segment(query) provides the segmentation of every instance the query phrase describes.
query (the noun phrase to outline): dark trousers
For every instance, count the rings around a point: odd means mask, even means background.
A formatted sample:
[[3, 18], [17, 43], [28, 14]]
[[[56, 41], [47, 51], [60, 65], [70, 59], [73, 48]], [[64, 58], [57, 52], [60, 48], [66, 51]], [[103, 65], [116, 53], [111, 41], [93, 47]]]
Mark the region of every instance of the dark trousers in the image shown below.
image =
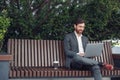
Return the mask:
[[76, 55], [73, 59], [70, 66], [71, 66], [71, 69], [83, 70], [87, 70], [85, 69], [90, 70], [91, 70], [93, 74], [95, 80], [102, 80], [101, 72], [100, 69], [101, 63], [98, 63], [97, 61], [84, 57], [83, 57]]

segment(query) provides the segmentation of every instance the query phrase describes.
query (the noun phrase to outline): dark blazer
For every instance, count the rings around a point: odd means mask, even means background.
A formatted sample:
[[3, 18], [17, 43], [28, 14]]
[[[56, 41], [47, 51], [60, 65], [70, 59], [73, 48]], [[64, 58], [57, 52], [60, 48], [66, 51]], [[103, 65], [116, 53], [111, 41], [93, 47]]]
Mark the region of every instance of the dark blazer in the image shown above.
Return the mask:
[[[68, 68], [70, 68], [70, 64], [72, 60], [73, 57], [78, 55], [75, 53], [78, 53], [79, 52], [78, 43], [76, 36], [74, 32], [71, 33], [70, 33], [66, 35], [65, 34], [64, 41], [64, 49], [66, 57], [66, 65], [64, 65]], [[82, 36], [82, 42], [84, 50], [85, 50], [86, 46], [88, 42], [88, 38], [84, 36]]]

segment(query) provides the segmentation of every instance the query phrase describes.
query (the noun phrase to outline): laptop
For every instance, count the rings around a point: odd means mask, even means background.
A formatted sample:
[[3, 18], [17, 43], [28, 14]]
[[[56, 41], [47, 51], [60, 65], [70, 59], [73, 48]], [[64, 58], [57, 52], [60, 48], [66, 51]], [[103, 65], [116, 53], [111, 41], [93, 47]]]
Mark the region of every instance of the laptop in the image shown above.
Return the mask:
[[101, 56], [101, 55], [103, 48], [103, 43], [88, 43], [85, 51], [85, 56], [83, 57], [90, 57]]

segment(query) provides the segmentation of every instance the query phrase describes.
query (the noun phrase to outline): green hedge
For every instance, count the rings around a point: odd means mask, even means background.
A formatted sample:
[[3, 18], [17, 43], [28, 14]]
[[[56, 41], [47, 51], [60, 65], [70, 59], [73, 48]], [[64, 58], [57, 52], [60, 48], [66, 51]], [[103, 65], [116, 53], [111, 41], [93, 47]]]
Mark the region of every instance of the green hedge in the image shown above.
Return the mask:
[[[9, 29], [7, 36], [6, 34], [6, 39], [11, 38], [23, 38], [42, 39], [63, 39], [65, 34], [70, 32], [73, 31], [73, 21], [78, 17], [82, 17], [86, 22], [86, 29], [84, 33], [85, 35], [89, 37], [90, 40], [101, 40], [115, 38], [120, 38], [120, 36], [118, 35], [120, 32], [118, 31], [120, 26], [120, 6], [119, 8], [120, 2], [119, 3], [118, 0], [75, 0], [51, 0], [49, 3], [49, 0], [35, 0], [33, 4], [32, 1], [33, 0], [27, 0], [29, 1], [24, 0], [26, 1], [13, 2], [11, 1], [10, 5], [6, 7], [8, 7], [9, 14], [10, 16], [13, 20], [10, 28]], [[16, 3], [20, 3], [18, 4], [16, 6]], [[32, 5], [32, 9], [31, 7]], [[34, 16], [33, 14], [34, 12]]]

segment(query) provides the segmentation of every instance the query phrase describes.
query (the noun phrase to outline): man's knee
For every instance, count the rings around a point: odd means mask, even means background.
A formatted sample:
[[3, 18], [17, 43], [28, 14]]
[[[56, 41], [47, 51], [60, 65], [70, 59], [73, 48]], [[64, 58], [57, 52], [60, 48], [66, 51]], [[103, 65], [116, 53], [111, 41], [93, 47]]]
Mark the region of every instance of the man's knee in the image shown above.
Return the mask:
[[76, 55], [76, 56], [73, 57], [73, 61], [76, 62], [78, 62], [82, 60], [81, 56]]
[[92, 70], [100, 70], [100, 69], [99, 65], [93, 65], [92, 68]]

